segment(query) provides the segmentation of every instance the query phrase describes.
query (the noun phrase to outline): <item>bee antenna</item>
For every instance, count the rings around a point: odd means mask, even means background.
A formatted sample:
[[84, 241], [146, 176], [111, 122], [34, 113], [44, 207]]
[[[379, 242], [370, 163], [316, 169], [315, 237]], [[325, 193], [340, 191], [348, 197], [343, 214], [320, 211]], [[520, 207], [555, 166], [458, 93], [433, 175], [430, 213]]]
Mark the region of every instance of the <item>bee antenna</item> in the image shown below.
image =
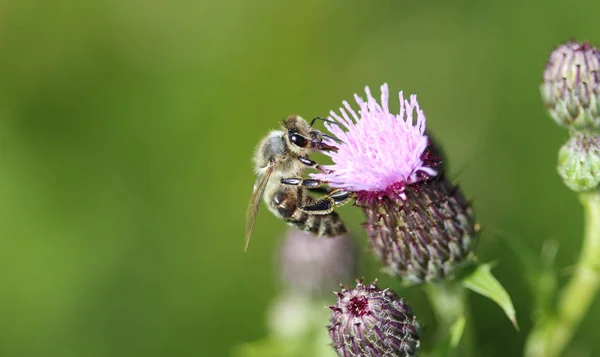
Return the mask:
[[321, 121], [330, 123], [331, 124], [338, 125], [335, 121], [325, 118], [320, 117], [316, 116], [318, 117], [313, 118], [311, 122], [310, 123], [310, 127], [312, 127], [317, 120], [321, 120]]
[[344, 142], [336, 137], [324, 134], [321, 133], [321, 136], [325, 138], [329, 139], [341, 144], [345, 144]]

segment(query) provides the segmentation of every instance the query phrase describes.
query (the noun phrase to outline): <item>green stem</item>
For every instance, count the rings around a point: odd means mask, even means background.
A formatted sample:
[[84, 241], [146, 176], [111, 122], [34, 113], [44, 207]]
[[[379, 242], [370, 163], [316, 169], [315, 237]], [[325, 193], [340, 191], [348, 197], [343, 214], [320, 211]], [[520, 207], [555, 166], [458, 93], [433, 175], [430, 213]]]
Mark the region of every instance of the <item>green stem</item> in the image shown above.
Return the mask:
[[469, 311], [468, 312], [467, 302], [468, 291], [458, 282], [451, 281], [447, 282], [442, 282], [435, 284], [427, 284], [424, 288], [436, 316], [438, 323], [438, 344], [447, 338], [451, 326], [458, 320], [463, 317], [467, 320], [462, 338], [455, 354], [456, 356], [465, 357], [475, 356], [474, 337], [474, 332]]
[[585, 210], [585, 223], [584, 240], [580, 258], [572, 278], [565, 287], [560, 297], [555, 315], [551, 318], [538, 322], [531, 334], [526, 347], [526, 357], [555, 357], [560, 356], [578, 328], [583, 318], [586, 314], [598, 291], [600, 284], [600, 192], [580, 194], [580, 200]]

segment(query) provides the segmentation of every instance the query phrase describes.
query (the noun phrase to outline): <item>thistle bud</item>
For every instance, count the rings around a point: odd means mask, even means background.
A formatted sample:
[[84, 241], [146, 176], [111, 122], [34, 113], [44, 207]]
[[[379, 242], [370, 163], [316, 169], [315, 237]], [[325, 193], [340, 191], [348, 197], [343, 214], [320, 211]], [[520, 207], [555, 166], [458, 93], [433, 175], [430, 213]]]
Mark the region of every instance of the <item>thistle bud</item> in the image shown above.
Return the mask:
[[383, 197], [381, 202], [363, 207], [367, 218], [366, 228], [374, 252], [384, 266], [383, 270], [391, 275], [401, 277], [406, 284], [418, 284], [453, 277], [454, 273], [468, 261], [467, 259], [474, 248], [479, 227], [476, 223], [471, 205], [464, 197], [460, 189], [449, 182], [444, 176], [440, 176], [405, 187], [403, 197]]
[[576, 129], [596, 128], [600, 127], [600, 99], [599, 84], [600, 54], [597, 49], [586, 42], [582, 43], [572, 41], [558, 47], [551, 53], [544, 72], [544, 82], [541, 86], [542, 99], [552, 118], [561, 126]]
[[600, 135], [596, 133], [578, 132], [573, 134], [570, 138], [561, 148], [558, 155], [558, 172], [563, 179], [565, 184], [574, 191], [579, 192], [593, 190], [597, 188], [600, 181]]
[[345, 289], [337, 293], [338, 297], [337, 304], [329, 307], [332, 311], [331, 324], [328, 328], [333, 342], [333, 347], [339, 356], [348, 357], [404, 357], [417, 356], [420, 345], [420, 327], [408, 305], [391, 290], [380, 290], [375, 283], [368, 285], [358, 282], [356, 287], [349, 290]]
[[321, 297], [331, 293], [339, 284], [352, 280], [355, 276], [357, 265], [357, 250], [352, 240], [344, 235], [331, 238], [316, 237], [306, 232], [295, 229], [290, 229], [284, 239], [280, 250], [279, 265], [280, 277], [283, 284], [294, 293], [306, 296]]

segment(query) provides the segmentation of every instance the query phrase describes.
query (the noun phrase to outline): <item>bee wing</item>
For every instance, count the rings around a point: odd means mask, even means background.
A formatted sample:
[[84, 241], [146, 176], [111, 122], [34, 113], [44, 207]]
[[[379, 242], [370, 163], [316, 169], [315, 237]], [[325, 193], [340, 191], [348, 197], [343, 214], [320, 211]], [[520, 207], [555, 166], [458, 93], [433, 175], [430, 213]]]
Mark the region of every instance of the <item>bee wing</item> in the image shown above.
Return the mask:
[[246, 251], [248, 247], [251, 235], [254, 225], [257, 213], [260, 206], [260, 202], [267, 184], [273, 171], [275, 161], [270, 161], [266, 169], [265, 173], [258, 177], [255, 183], [252, 195], [251, 196], [249, 205], [247, 209], [246, 220], [246, 227], [245, 246], [244, 250]]

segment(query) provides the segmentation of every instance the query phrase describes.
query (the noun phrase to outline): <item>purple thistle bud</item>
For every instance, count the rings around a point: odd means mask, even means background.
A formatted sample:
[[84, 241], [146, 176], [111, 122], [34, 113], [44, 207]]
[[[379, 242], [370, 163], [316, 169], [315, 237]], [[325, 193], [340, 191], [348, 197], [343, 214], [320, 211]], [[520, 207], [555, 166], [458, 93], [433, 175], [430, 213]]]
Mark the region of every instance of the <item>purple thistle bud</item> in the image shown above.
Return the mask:
[[468, 261], [469, 256], [474, 248], [479, 227], [476, 223], [471, 205], [464, 198], [460, 189], [452, 184], [441, 174], [440, 176], [411, 185], [405, 192], [405, 198], [386, 198], [380, 204], [363, 207], [367, 218], [365, 228], [369, 236], [373, 251], [383, 265], [383, 270], [390, 275], [401, 277], [408, 286], [450, 277]]
[[321, 297], [327, 295], [342, 282], [351, 281], [355, 276], [357, 268], [357, 250], [352, 240], [344, 235], [331, 238], [317, 237], [309, 233], [291, 228], [287, 233], [281, 245], [279, 258], [280, 276], [283, 284], [293, 292], [298, 294], [316, 297]]
[[333, 342], [333, 346], [338, 355], [344, 357], [404, 357], [417, 356], [419, 352], [421, 329], [408, 305], [390, 289], [380, 290], [375, 283], [364, 286], [360, 280], [356, 287], [350, 290], [344, 289], [338, 293], [338, 300], [336, 305], [328, 307], [332, 310], [331, 324], [328, 328]]
[[312, 176], [328, 182], [330, 186], [356, 192], [358, 205], [363, 207], [367, 220], [364, 226], [369, 236], [372, 249], [384, 266], [384, 270], [391, 275], [400, 277], [405, 283], [414, 284], [451, 277], [466, 261], [475, 245], [478, 229], [470, 203], [465, 200], [460, 189], [452, 184], [440, 173], [443, 168], [440, 164], [442, 152], [428, 137], [425, 130], [425, 117], [414, 95], [407, 101], [400, 92], [400, 113], [396, 115], [388, 111], [388, 87], [384, 84], [381, 88], [381, 105], [374, 99], [367, 86], [367, 101], [355, 96], [360, 109], [357, 114], [347, 102], [343, 102], [345, 108], [340, 108], [341, 117], [332, 111], [329, 118], [340, 125], [328, 124], [328, 130], [343, 142], [337, 145], [337, 152], [326, 152], [334, 164], [324, 166], [328, 171]]
[[544, 81], [541, 87], [542, 99], [552, 118], [560, 125], [564, 127], [571, 127], [576, 129], [595, 128], [600, 127], [600, 94], [599, 87], [600, 53], [595, 47], [591, 47], [588, 42], [579, 43], [571, 41], [558, 47], [551, 53], [544, 72]]

